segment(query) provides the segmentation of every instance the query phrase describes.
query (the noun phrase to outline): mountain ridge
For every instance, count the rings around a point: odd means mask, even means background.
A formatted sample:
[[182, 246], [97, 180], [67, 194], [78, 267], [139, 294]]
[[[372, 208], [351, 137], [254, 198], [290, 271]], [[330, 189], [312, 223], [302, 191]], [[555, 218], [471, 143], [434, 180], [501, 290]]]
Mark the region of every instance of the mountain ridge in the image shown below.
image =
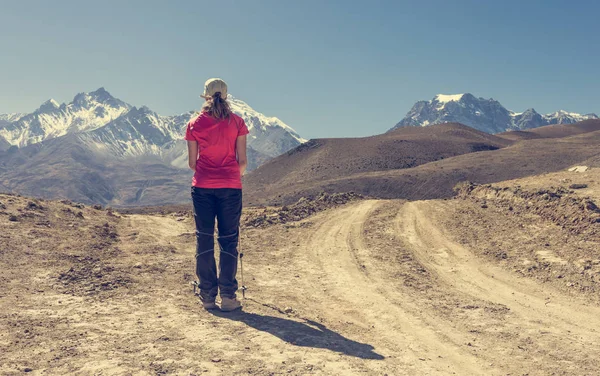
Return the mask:
[[[188, 166], [187, 144], [184, 138], [187, 122], [199, 112], [193, 111], [171, 116], [160, 115], [146, 106], [136, 107], [113, 97], [104, 87], [93, 92], [76, 94], [71, 102], [61, 104], [50, 98], [29, 114], [0, 114], [0, 191], [47, 198], [66, 198], [87, 203], [97, 203], [122, 206], [177, 203], [189, 198], [189, 188], [193, 173]], [[305, 142], [292, 128], [276, 117], [269, 117], [255, 110], [242, 100], [230, 96], [231, 110], [242, 117], [249, 128], [248, 145], [248, 172], [270, 159]]]
[[[96, 150], [109, 150], [114, 157], [122, 158], [153, 154], [160, 157], [168, 155], [167, 162], [178, 168], [187, 168], [187, 162], [183, 163], [181, 155], [173, 155], [187, 153], [183, 139], [186, 123], [198, 112], [190, 111], [182, 114], [165, 116], [158, 114], [146, 106], [136, 107], [112, 96], [103, 86], [92, 92], [83, 92], [76, 94], [71, 102], [61, 104], [50, 98], [29, 114], [0, 114], [0, 147], [5, 149], [11, 145], [22, 147], [49, 139], [63, 136], [70, 133], [83, 133], [88, 143], [96, 143]], [[250, 132], [248, 137], [249, 157], [249, 167], [254, 168], [266, 160], [281, 154], [297, 146], [306, 141], [291, 127], [276, 117], [269, 117], [255, 110], [245, 102], [230, 95], [229, 99], [232, 111], [244, 119]]]
[[442, 123], [453, 122], [461, 123], [482, 131], [492, 134], [515, 130], [525, 130], [553, 124], [570, 124], [589, 119], [599, 119], [595, 113], [581, 114], [561, 110], [546, 114], [541, 114], [531, 108], [519, 113], [507, 109], [496, 100], [492, 98], [486, 99], [481, 97], [477, 98], [470, 93], [448, 95], [438, 94], [428, 101], [420, 101], [416, 102], [406, 116], [390, 130], [405, 126], [425, 126]]

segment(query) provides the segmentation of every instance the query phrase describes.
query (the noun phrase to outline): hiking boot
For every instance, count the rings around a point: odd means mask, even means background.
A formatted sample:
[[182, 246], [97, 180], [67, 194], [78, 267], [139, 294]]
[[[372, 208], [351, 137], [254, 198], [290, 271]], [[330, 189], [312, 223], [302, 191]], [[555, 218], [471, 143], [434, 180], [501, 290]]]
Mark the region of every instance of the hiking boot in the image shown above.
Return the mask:
[[213, 310], [218, 308], [218, 307], [215, 302], [215, 300], [201, 300], [203, 307], [206, 310]]
[[221, 306], [221, 311], [228, 312], [236, 310], [242, 308], [242, 303], [236, 298], [228, 298], [222, 297]]

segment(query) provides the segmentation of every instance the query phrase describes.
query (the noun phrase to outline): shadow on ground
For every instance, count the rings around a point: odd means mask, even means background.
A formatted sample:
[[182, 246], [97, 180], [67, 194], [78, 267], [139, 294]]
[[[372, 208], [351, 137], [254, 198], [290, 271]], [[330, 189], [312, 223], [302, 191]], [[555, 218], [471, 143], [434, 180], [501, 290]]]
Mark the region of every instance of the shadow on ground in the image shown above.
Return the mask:
[[363, 343], [351, 340], [335, 332], [328, 329], [323, 325], [311, 320], [296, 321], [296, 320], [252, 313], [242, 311], [226, 312], [217, 311], [209, 311], [215, 316], [235, 321], [242, 322], [251, 327], [257, 330], [269, 333], [293, 345], [307, 347], [328, 349], [329, 350], [364, 359], [383, 360], [383, 356], [374, 352], [374, 347], [368, 344]]

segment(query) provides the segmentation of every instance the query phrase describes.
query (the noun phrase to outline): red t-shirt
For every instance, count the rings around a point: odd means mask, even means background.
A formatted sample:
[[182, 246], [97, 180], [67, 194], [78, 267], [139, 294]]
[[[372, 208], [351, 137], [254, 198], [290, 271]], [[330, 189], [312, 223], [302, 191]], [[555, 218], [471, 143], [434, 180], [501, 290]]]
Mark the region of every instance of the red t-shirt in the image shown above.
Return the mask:
[[192, 186], [203, 188], [234, 188], [241, 189], [242, 187], [239, 165], [236, 156], [236, 141], [238, 137], [250, 133], [242, 118], [232, 113], [228, 119], [218, 120], [205, 113], [201, 113], [198, 117], [191, 120], [187, 126], [185, 140], [198, 141], [199, 156], [197, 160], [195, 172], [192, 182]]

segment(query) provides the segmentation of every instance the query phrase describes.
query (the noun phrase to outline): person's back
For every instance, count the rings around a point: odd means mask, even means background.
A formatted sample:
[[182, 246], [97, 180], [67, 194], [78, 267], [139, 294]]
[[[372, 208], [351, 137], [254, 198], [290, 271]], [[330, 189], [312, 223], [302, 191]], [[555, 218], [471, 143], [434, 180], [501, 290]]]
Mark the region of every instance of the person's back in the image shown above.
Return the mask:
[[244, 134], [247, 130], [242, 118], [232, 112], [227, 119], [216, 119], [204, 111], [189, 123], [188, 131], [197, 143], [200, 152], [195, 169], [192, 185], [205, 188], [242, 188], [240, 169], [237, 158], [236, 151], [237, 137]]
[[[192, 181], [192, 195], [196, 232], [197, 247], [196, 254], [196, 273], [199, 279], [200, 297], [205, 309], [217, 309], [216, 297], [220, 290], [222, 311], [229, 311], [242, 307], [236, 296], [238, 285], [236, 278], [238, 254], [239, 226], [242, 208], [242, 187], [241, 178], [247, 165], [246, 150], [246, 136], [249, 132], [243, 120], [231, 112], [227, 99], [227, 86], [221, 79], [211, 79], [206, 82], [203, 97], [206, 101], [199, 115], [188, 123], [185, 138], [188, 143], [189, 167], [195, 171]], [[215, 217], [218, 224], [218, 241], [220, 250], [219, 277], [214, 257], [214, 237]]]

